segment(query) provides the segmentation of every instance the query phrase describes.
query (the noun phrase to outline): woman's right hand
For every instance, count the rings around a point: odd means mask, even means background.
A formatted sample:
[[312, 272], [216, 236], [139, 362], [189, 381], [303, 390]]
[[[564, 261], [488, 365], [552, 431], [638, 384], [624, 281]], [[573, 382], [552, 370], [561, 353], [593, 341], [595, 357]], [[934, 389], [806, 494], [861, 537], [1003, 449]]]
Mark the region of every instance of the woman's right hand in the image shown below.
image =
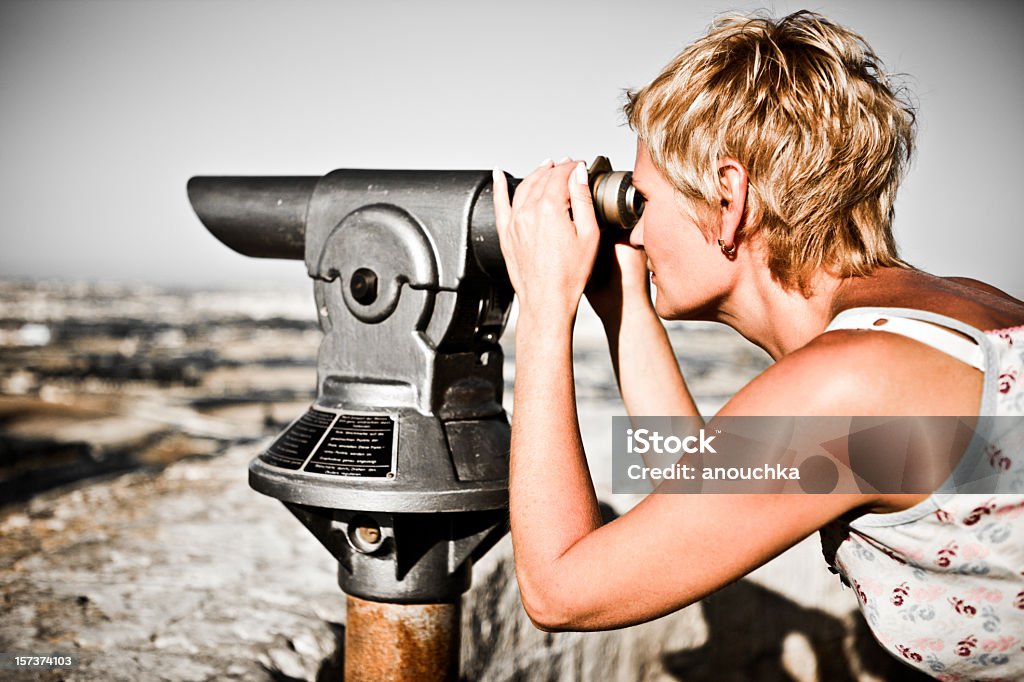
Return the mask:
[[635, 247], [626, 242], [615, 242], [605, 252], [606, 246], [602, 244], [595, 265], [595, 273], [585, 290], [585, 294], [591, 306], [606, 327], [620, 323], [625, 306], [651, 306], [649, 271], [646, 264], [646, 255], [643, 249]]
[[597, 276], [592, 276], [585, 293], [591, 305], [601, 320], [607, 339], [613, 368], [627, 412], [632, 415], [666, 414], [695, 416], [700, 414], [687, 388], [663, 323], [655, 311], [650, 292], [650, 280], [645, 249], [624, 242], [611, 244], [610, 252], [600, 251], [597, 258], [601, 260]]

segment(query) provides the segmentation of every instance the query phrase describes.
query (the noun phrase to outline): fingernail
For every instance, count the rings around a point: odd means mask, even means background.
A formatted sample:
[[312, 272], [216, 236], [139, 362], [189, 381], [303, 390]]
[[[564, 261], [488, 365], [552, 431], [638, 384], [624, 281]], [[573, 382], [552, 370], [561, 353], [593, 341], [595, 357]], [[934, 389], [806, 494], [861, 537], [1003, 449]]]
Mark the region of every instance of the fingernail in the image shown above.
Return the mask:
[[544, 167], [553, 165], [554, 161], [550, 158], [545, 158], [539, 165], [539, 167]]
[[584, 162], [579, 162], [576, 167], [574, 174], [576, 182], [581, 185], [588, 185], [588, 174], [586, 166]]
[[561, 164], [569, 162], [572, 160], [569, 156], [566, 156], [561, 159], [560, 159], [558, 163]]
[[493, 182], [499, 182], [500, 178], [503, 177], [503, 171], [499, 167], [495, 166], [492, 171], [492, 178]]

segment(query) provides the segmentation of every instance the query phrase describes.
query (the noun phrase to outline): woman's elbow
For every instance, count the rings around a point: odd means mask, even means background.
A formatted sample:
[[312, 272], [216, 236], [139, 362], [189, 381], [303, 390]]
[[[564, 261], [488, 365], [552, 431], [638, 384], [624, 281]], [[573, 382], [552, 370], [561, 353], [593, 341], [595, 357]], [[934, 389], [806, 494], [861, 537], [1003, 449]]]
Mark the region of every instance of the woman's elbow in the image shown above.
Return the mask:
[[520, 593], [524, 609], [534, 626], [543, 631], [550, 632], [578, 631], [600, 629], [588, 625], [585, 609], [565, 591], [553, 586], [545, 588], [528, 587], [520, 583]]
[[553, 580], [532, 584], [520, 578], [519, 585], [521, 598], [525, 612], [535, 627], [546, 632], [579, 632], [612, 630], [639, 624], [657, 618], [695, 603], [706, 594], [693, 592], [688, 599], [655, 606], [640, 599], [617, 599], [601, 589], [589, 590], [578, 584], [559, 584]]
[[570, 623], [570, 619], [564, 609], [558, 604], [558, 600], [539, 596], [535, 594], [529, 595], [525, 592], [521, 592], [522, 601], [525, 612], [535, 627], [545, 632], [559, 632], [570, 631], [574, 629]]

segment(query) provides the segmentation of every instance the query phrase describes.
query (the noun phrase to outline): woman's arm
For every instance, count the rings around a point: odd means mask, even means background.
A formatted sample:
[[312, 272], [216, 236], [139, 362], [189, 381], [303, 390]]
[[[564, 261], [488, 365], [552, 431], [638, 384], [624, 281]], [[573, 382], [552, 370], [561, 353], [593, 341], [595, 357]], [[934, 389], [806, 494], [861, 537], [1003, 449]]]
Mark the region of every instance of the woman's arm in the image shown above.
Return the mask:
[[614, 247], [612, 267], [608, 282], [598, 289], [586, 291], [587, 297], [603, 324], [608, 341], [614, 371], [627, 413], [631, 415], [664, 415], [699, 416], [699, 411], [686, 385], [663, 324], [653, 308], [649, 288], [649, 276], [643, 250], [618, 242]]
[[575, 405], [571, 344], [571, 327], [556, 328], [540, 320], [524, 318], [521, 313], [516, 332], [517, 355], [510, 467], [510, 522], [520, 590], [528, 613], [541, 625], [536, 614], [546, 608], [547, 600], [533, 601], [535, 596], [545, 594], [547, 585], [563, 554], [601, 526], [601, 516], [581, 441]]
[[[547, 162], [525, 178], [516, 190], [514, 203], [510, 205], [504, 174], [494, 172], [494, 200], [498, 235], [509, 276], [519, 300], [519, 315], [516, 327], [516, 369], [510, 469], [510, 517], [517, 572], [524, 597], [538, 593], [551, 565], [555, 565], [563, 552], [601, 525], [596, 497], [582, 447], [576, 412], [572, 358], [572, 331], [577, 309], [597, 251], [599, 237], [584, 166], [571, 163], [554, 164]], [[568, 218], [571, 205], [575, 221]]]
[[[535, 624], [546, 630], [597, 630], [628, 626], [659, 617], [692, 603], [738, 579], [852, 509], [873, 507], [880, 500], [878, 495], [830, 494], [652, 494], [617, 520], [599, 527], [596, 518], [579, 519], [584, 490], [591, 490], [578, 444], [569, 452], [557, 451], [542, 455], [543, 446], [525, 431], [540, 424], [535, 415], [565, 411], [565, 394], [548, 389], [522, 395], [533, 401], [512, 448], [512, 527], [519, 581], [524, 605]], [[802, 350], [776, 364], [745, 387], [717, 416], [828, 415], [862, 410], [864, 373], [860, 365], [836, 366], [833, 346]], [[534, 355], [535, 364], [526, 378], [530, 384], [556, 365]], [[581, 466], [545, 466], [544, 457], [559, 458], [568, 455]]]
[[[734, 494], [651, 494], [628, 513], [601, 527], [571, 405], [571, 374], [568, 354], [552, 353], [542, 337], [534, 336], [536, 344], [523, 374], [517, 374], [511, 481], [511, 516], [517, 571], [524, 606], [535, 625], [546, 630], [595, 630], [616, 628], [644, 622], [682, 608], [742, 577], [853, 508], [874, 505], [879, 499], [874, 495]], [[823, 380], [814, 380], [823, 393], [808, 394], [805, 387], [811, 375], [821, 375], [823, 361], [789, 363], [789, 372], [764, 374], [738, 394], [739, 404], [723, 409], [721, 415], [828, 414], [849, 385], [849, 378], [833, 371]]]
[[[590, 630], [615, 628], [651, 620], [694, 602], [750, 572], [845, 513], [855, 509], [867, 511], [905, 506], [907, 495], [861, 494], [653, 494], [615, 521], [587, 532], [581, 524], [562, 534], [559, 519], [573, 516], [556, 498], [581, 484], [568, 469], [558, 471], [571, 479], [547, 488], [550, 498], [531, 500], [539, 519], [546, 504], [558, 503], [550, 517], [551, 533], [542, 524], [530, 533], [516, 535], [516, 522], [526, 510], [513, 508], [513, 537], [518, 555], [532, 559], [516, 566], [525, 606], [537, 626], [549, 630]], [[827, 334], [779, 361], [741, 390], [706, 427], [712, 430], [719, 416], [954, 415], [975, 412], [982, 383], [978, 371], [918, 342], [891, 334], [846, 331]], [[513, 461], [526, 462], [530, 454], [514, 446]], [[929, 377], [931, 391], [920, 391], [921, 376]], [[875, 453], [881, 459], [901, 454], [895, 450]], [[512, 476], [513, 492], [521, 483]]]

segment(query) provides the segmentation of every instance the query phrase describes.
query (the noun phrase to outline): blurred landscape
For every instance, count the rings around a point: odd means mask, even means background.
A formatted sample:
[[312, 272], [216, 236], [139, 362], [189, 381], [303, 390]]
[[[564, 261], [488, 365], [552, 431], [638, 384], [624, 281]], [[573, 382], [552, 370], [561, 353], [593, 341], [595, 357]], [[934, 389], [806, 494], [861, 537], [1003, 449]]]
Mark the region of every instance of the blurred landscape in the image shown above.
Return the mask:
[[1, 283], [0, 288], [0, 474], [0, 501], [19, 501], [48, 488], [99, 474], [163, 466], [184, 456], [211, 456], [228, 443], [251, 441], [276, 431], [297, 415], [312, 398], [315, 385], [316, 351], [320, 336], [311, 304], [300, 291], [214, 292], [182, 292], [111, 285]]
[[[80, 680], [338, 680], [344, 655], [344, 596], [336, 586], [334, 560], [279, 503], [247, 488], [247, 462], [314, 399], [318, 332], [311, 290], [264, 289], [193, 291], [101, 284], [0, 282], [0, 652], [31, 654], [58, 652], [79, 655], [79, 666], [61, 671], [2, 671], [3, 679]], [[811, 538], [760, 570], [704, 601], [658, 621], [616, 632], [548, 634], [534, 629], [521, 609], [507, 537], [474, 568], [474, 585], [464, 599], [462, 677], [468, 680], [552, 679], [677, 680], [840, 680], [913, 679], [875, 647], [855, 610], [855, 600], [823, 567], [817, 538]], [[589, 311], [581, 311], [574, 348], [581, 426], [598, 493], [612, 515], [626, 512], [638, 499], [610, 493], [611, 416], [622, 412], [600, 325]], [[701, 409], [710, 415], [771, 360], [721, 324], [670, 324], [670, 335]], [[515, 334], [505, 334], [506, 407], [510, 410]]]

